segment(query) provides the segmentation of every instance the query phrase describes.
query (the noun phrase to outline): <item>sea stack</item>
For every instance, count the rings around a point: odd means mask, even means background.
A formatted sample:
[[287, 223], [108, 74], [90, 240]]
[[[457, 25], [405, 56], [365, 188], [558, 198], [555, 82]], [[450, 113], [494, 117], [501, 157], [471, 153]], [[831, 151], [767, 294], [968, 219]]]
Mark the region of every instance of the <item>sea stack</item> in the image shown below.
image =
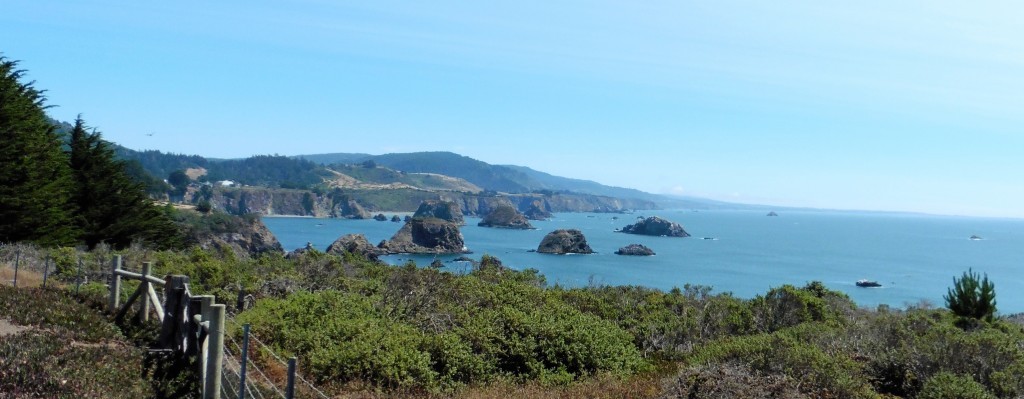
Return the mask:
[[615, 254], [619, 255], [638, 256], [651, 256], [655, 255], [654, 251], [647, 247], [643, 245], [639, 244], [631, 244], [617, 250]]
[[463, 220], [461, 212], [455, 203], [440, 201], [426, 201], [420, 205], [415, 215], [389, 240], [381, 242], [377, 247], [390, 254], [406, 253], [437, 254], [469, 253], [459, 228]]
[[623, 233], [654, 236], [681, 237], [688, 237], [691, 235], [686, 232], [680, 224], [663, 219], [659, 217], [648, 217], [625, 227], [619, 231]]
[[552, 254], [568, 254], [572, 253], [579, 254], [590, 254], [594, 252], [590, 247], [581, 231], [576, 229], [558, 229], [546, 235], [538, 247], [537, 252]]
[[363, 234], [347, 234], [334, 241], [325, 251], [330, 254], [340, 255], [346, 252], [360, 255], [372, 260], [376, 260], [384, 251], [372, 245]]
[[477, 226], [486, 227], [490, 227], [514, 229], [533, 229], [533, 227], [522, 213], [518, 212], [514, 207], [508, 204], [499, 204], [490, 211]]

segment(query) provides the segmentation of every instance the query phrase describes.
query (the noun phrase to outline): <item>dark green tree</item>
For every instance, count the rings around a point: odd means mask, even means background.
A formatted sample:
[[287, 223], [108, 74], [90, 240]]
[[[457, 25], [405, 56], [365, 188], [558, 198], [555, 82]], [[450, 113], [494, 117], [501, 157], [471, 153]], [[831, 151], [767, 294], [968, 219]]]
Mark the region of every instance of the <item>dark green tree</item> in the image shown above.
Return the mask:
[[78, 117], [70, 134], [68, 146], [68, 155], [75, 184], [71, 198], [78, 211], [76, 220], [86, 245], [91, 249], [103, 241], [116, 247], [124, 247], [137, 240], [158, 247], [175, 247], [178, 237], [177, 230], [170, 218], [150, 200], [143, 184], [136, 181], [129, 175], [124, 163], [116, 159], [114, 151], [99, 133], [89, 133], [82, 119]]
[[168, 175], [168, 183], [171, 185], [172, 189], [169, 194], [172, 200], [181, 201], [191, 181], [191, 180], [185, 172], [184, 170], [176, 170]]
[[61, 143], [54, 131], [54, 126], [46, 119], [43, 93], [34, 88], [32, 82], [22, 83], [24, 71], [17, 69], [17, 62], [0, 56], [0, 242], [32, 241], [44, 245], [65, 245], [74, 243], [78, 233], [72, 220], [73, 208], [68, 200], [71, 183], [66, 157], [61, 148]]
[[996, 311], [994, 284], [990, 282], [986, 273], [983, 277], [969, 269], [959, 278], [954, 278], [954, 286], [950, 288], [944, 297], [947, 307], [958, 316], [990, 321], [992, 320]]

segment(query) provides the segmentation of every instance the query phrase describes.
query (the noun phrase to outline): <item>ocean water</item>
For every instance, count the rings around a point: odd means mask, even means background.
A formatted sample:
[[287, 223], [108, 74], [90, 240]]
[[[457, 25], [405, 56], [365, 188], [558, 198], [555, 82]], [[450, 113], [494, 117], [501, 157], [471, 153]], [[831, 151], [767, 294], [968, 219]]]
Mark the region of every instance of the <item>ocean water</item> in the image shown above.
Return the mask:
[[[547, 221], [531, 221], [537, 230], [511, 230], [476, 227], [479, 218], [467, 217], [462, 232], [474, 260], [486, 253], [498, 257], [505, 265], [516, 269], [535, 268], [545, 275], [549, 284], [584, 286], [589, 284], [638, 285], [667, 289], [689, 283], [710, 286], [717, 292], [729, 292], [747, 299], [786, 283], [800, 286], [816, 279], [828, 287], [848, 293], [859, 306], [873, 307], [883, 303], [897, 308], [925, 301], [939, 307], [954, 278], [970, 268], [986, 274], [995, 284], [999, 313], [1006, 314], [1024, 311], [1024, 220], [875, 213], [812, 211], [787, 211], [770, 218], [762, 211], [691, 211], [675, 210], [614, 214], [562, 213]], [[388, 221], [269, 217], [262, 219], [289, 251], [309, 243], [322, 250], [339, 237], [351, 233], [362, 233], [374, 244], [391, 237], [402, 225]], [[531, 252], [548, 232], [561, 228], [580, 228], [596, 255], [550, 255]], [[682, 224], [693, 237], [683, 238], [640, 236], [613, 232], [633, 222], [640, 216], [659, 216]], [[651, 257], [615, 256], [614, 250], [631, 243], [645, 244], [658, 254]], [[396, 265], [412, 259], [425, 267], [435, 256], [391, 255], [383, 260]], [[450, 261], [459, 255], [439, 256], [451, 270], [465, 270], [466, 263]], [[859, 288], [853, 283], [860, 279], [873, 279], [884, 285], [879, 288]], [[972, 235], [981, 236], [983, 240], [969, 240]]]

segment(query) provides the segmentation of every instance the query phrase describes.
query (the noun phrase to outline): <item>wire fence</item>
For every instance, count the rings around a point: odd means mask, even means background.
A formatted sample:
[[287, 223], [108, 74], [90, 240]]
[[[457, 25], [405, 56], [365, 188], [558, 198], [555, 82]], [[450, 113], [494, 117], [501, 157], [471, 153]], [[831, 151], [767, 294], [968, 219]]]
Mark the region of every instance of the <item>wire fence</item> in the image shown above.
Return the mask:
[[[88, 252], [77, 249], [42, 249], [33, 245], [17, 243], [13, 244], [0, 244], [0, 283], [21, 287], [44, 286], [48, 284], [60, 284], [73, 287], [76, 291], [82, 286], [94, 281], [111, 287], [114, 275], [111, 266], [115, 253], [104, 246]], [[326, 399], [331, 398], [297, 371], [297, 360], [293, 358], [286, 360], [267, 345], [254, 334], [249, 333], [249, 352], [270, 355], [262, 357], [262, 362], [274, 360], [279, 368], [270, 373], [266, 369], [270, 364], [259, 365], [251, 356], [242, 356], [243, 349], [232, 334], [225, 334], [230, 343], [223, 346], [224, 360], [221, 369], [221, 398], [238, 398], [244, 386], [245, 398], [258, 399], [276, 398], [291, 399], [288, 394], [300, 392], [302, 397], [312, 397]], [[128, 251], [116, 253], [122, 257], [121, 270], [141, 274], [143, 261], [149, 256], [148, 251]], [[241, 331], [242, 326], [230, 315], [224, 318], [230, 324]], [[161, 291], [161, 299], [166, 300], [166, 294]], [[279, 372], [287, 369], [292, 375]]]
[[[267, 375], [264, 369], [259, 367], [250, 356], [247, 361], [247, 369], [256, 371], [255, 375], [260, 377], [260, 379], [271, 387], [275, 393], [279, 394], [283, 398], [287, 398], [285, 394], [280, 388], [284, 388], [287, 392], [287, 381], [275, 381]], [[250, 332], [249, 336], [250, 344], [255, 343], [256, 347], [250, 347], [250, 352], [255, 348], [262, 353], [269, 354], [271, 358], [277, 361], [281, 367], [290, 368], [289, 363], [256, 336]], [[330, 399], [330, 397], [308, 380], [296, 371], [294, 377], [301, 385], [300, 391], [319, 398], [326, 399]], [[241, 347], [235, 339], [229, 335], [232, 349], [239, 353], [241, 352]], [[228, 323], [239, 329], [244, 328], [232, 317], [227, 318]], [[294, 357], [290, 360], [294, 363]], [[227, 344], [224, 349], [227, 350]]]

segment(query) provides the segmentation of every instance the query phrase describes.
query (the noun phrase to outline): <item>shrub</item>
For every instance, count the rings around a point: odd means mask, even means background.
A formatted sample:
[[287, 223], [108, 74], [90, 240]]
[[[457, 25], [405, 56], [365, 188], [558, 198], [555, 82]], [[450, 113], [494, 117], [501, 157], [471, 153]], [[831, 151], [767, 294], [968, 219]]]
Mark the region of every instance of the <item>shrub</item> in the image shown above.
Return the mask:
[[982, 277], [970, 269], [959, 278], [954, 278], [954, 286], [950, 288], [944, 297], [947, 307], [955, 314], [962, 317], [991, 321], [996, 311], [996, 304], [994, 286], [988, 279], [987, 274]]
[[919, 399], [996, 399], [996, 397], [987, 391], [984, 386], [967, 376], [951, 374], [952, 373], [940, 373], [929, 379], [924, 385], [924, 387], [917, 397]]

